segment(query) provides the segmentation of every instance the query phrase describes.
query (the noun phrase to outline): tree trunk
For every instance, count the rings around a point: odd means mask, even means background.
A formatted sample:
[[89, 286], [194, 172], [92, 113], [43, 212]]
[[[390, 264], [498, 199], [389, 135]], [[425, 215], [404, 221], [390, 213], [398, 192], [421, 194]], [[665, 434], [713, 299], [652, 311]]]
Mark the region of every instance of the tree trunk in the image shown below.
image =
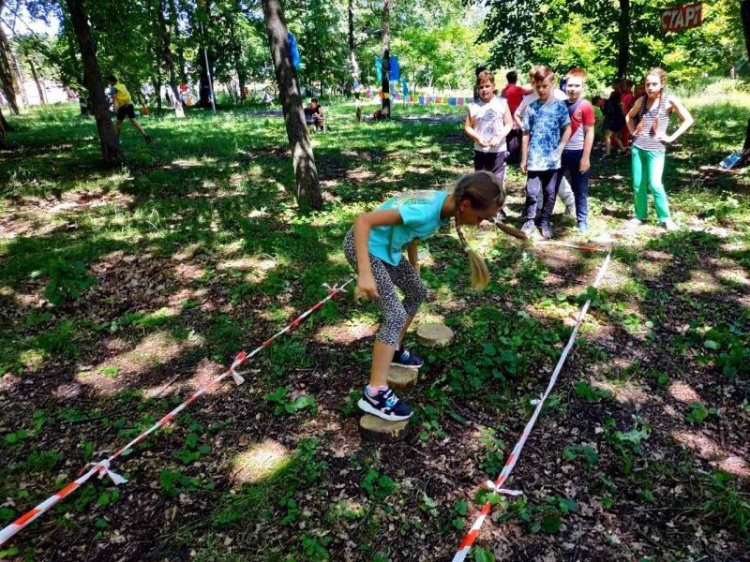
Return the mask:
[[73, 28], [80, 48], [84, 73], [84, 82], [89, 94], [89, 99], [96, 121], [103, 159], [106, 165], [111, 166], [119, 163], [120, 152], [114, 127], [110, 118], [109, 111], [106, 101], [99, 67], [87, 15], [82, 0], [66, 0]]
[[2, 112], [2, 108], [0, 108], [0, 122], [5, 132], [13, 130], [11, 126], [5, 118]]
[[16, 74], [16, 84], [17, 92], [20, 96], [24, 107], [28, 109], [29, 103], [24, 84], [24, 79], [17, 56], [11, 51], [9, 51], [8, 54], [13, 64]]
[[[749, 60], [750, 58], [750, 0], [741, 0], [740, 7], [740, 11], [746, 50]], [[750, 158], [750, 118], [747, 125], [745, 141], [743, 147], [743, 161], [747, 162]]]
[[322, 209], [322, 198], [316, 166], [302, 107], [302, 102], [295, 70], [291, 61], [288, 33], [280, 0], [261, 0], [271, 53], [279, 89], [287, 133], [292, 151], [297, 201], [301, 208], [308, 207], [317, 210]]
[[177, 61], [179, 70], [179, 78], [181, 82], [185, 82], [187, 80], [186, 71], [186, 67], [184, 55], [184, 50], [178, 25], [179, 15], [175, 2], [175, 0], [169, 0], [170, 18], [170, 24], [175, 36]]
[[382, 93], [381, 114], [383, 118], [390, 118], [390, 94], [389, 79], [390, 65], [389, 54], [390, 32], [389, 18], [390, 6], [390, 0], [383, 0], [382, 35], [383, 56], [382, 61], [382, 78], [381, 87]]
[[354, 35], [354, 17], [353, 0], [348, 0], [348, 34], [349, 60], [353, 81], [359, 82], [360, 78], [360, 69], [356, 57]]
[[[164, 12], [163, 0], [158, 0], [157, 16], [161, 30], [162, 48], [162, 53], [167, 70], [168, 87], [171, 93], [172, 103], [175, 113], [175, 118], [180, 119], [185, 117], [184, 111], [177, 88], [174, 65], [170, 45], [170, 32], [168, 28]], [[161, 101], [160, 92], [157, 92], [157, 95]]]
[[630, 0], [619, 0], [620, 10], [620, 17], [618, 35], [618, 50], [617, 77], [623, 79], [627, 77], [627, 73], [629, 61], [630, 27]]
[[[19, 110], [16, 97], [15, 82], [15, 76], [9, 56], [10, 52], [7, 37], [1, 24], [0, 27], [0, 83], [3, 93], [9, 104], [13, 114], [19, 115]], [[5, 0], [0, 0], [0, 11], [2, 8]]]
[[29, 56], [28, 62], [32, 75], [34, 81], [36, 85], [40, 99], [40, 105], [46, 105], [46, 98], [44, 88], [39, 79], [33, 62]]

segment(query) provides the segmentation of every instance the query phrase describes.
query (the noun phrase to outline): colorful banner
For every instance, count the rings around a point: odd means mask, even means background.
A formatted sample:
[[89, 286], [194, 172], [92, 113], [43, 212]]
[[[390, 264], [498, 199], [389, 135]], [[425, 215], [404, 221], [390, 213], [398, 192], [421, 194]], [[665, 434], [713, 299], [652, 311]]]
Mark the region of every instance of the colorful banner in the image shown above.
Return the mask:
[[661, 28], [662, 32], [675, 32], [682, 31], [702, 25], [702, 2], [694, 3], [673, 7], [663, 11], [661, 19]]

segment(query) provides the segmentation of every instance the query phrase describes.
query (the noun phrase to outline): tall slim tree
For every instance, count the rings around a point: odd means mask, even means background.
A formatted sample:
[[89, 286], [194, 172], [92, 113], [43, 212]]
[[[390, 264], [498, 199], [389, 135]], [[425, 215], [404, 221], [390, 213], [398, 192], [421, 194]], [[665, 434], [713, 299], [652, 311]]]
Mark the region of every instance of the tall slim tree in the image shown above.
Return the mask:
[[630, 0], [619, 0], [620, 14], [618, 34], [618, 47], [617, 78], [626, 78], [628, 69], [630, 46]]
[[[10, 47], [8, 39], [2, 26], [0, 24], [0, 85], [13, 113], [19, 115], [19, 110], [16, 97], [15, 73], [13, 62], [10, 58]], [[0, 16], [5, 6], [5, 0], [0, 0]]]
[[383, 0], [382, 37], [383, 56], [382, 57], [382, 80], [381, 84], [382, 94], [381, 113], [384, 118], [389, 118], [391, 105], [390, 100], [390, 87], [389, 83], [390, 63], [389, 49], [390, 47], [390, 4], [391, 0]]
[[95, 118], [101, 147], [101, 152], [105, 165], [110, 166], [119, 164], [120, 156], [116, 133], [109, 114], [109, 109], [105, 98], [99, 65], [97, 60], [95, 47], [92, 39], [90, 26], [83, 0], [65, 0], [80, 50], [84, 73], [84, 84], [89, 94], [89, 98]]
[[177, 86], [175, 72], [175, 68], [170, 45], [171, 38], [164, 11], [164, 4], [163, 0], [158, 0], [157, 16], [160, 27], [161, 37], [161, 51], [167, 71], [168, 85], [170, 91], [176, 118], [180, 119], [185, 117], [184, 110]]
[[353, 7], [354, 0], [348, 0], [348, 37], [349, 61], [352, 77], [354, 81], [359, 82], [360, 78], [360, 68], [356, 56], [354, 30], [354, 5]]
[[[740, 7], [740, 14], [748, 59], [750, 59], [750, 0], [741, 0]], [[750, 160], [750, 119], [748, 119], [745, 141], [743, 147], [743, 159], [746, 161]]]
[[288, 32], [280, 0], [262, 0], [262, 6], [272, 58], [279, 89], [288, 138], [291, 146], [298, 204], [302, 207], [307, 207], [317, 210], [322, 209], [322, 197], [312, 147], [304, 117], [300, 92], [295, 69], [292, 64]]

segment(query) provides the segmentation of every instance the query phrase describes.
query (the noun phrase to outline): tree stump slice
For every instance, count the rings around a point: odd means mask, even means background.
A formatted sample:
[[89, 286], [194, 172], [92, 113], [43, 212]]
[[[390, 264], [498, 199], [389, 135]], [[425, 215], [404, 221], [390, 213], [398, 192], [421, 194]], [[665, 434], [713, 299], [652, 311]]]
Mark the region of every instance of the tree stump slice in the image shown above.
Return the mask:
[[408, 420], [391, 422], [370, 414], [366, 414], [361, 417], [359, 426], [360, 430], [360, 434], [363, 439], [380, 442], [395, 442], [404, 438], [407, 432]]
[[396, 366], [391, 366], [387, 376], [388, 385], [398, 390], [408, 389], [415, 385], [418, 379], [418, 369], [408, 368]]
[[452, 340], [454, 335], [452, 330], [443, 324], [433, 323], [427, 323], [419, 326], [417, 330], [417, 337], [421, 344], [431, 347], [441, 347], [449, 344]]

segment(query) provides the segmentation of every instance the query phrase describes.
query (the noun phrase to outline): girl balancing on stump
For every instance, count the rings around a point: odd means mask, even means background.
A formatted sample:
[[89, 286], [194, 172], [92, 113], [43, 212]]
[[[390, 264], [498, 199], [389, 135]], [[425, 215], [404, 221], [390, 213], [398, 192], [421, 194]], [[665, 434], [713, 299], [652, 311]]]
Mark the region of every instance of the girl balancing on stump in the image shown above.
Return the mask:
[[[505, 194], [502, 184], [494, 174], [486, 171], [479, 171], [460, 178], [452, 192], [429, 190], [403, 193], [388, 200], [376, 210], [358, 217], [344, 239], [344, 250], [347, 260], [358, 273], [356, 295], [375, 299], [382, 316], [382, 322], [374, 345], [370, 379], [357, 406], [364, 411], [389, 421], [406, 420], [412, 415], [412, 410], [407, 404], [399, 400], [386, 383], [390, 365], [419, 369], [424, 363], [419, 357], [404, 349], [402, 340], [427, 294], [419, 273], [417, 245], [419, 239], [427, 238], [454, 218], [457, 234], [470, 260], [472, 286], [479, 290], [489, 283], [489, 272], [483, 260], [469, 249], [461, 229], [462, 225], [477, 225], [483, 220], [491, 220], [504, 205]], [[522, 232], [498, 222], [498, 228], [513, 236], [525, 238]], [[395, 290], [396, 285], [404, 294], [403, 302], [398, 299]], [[401, 254], [406, 248], [408, 260]]]
[[[637, 99], [626, 117], [626, 123], [633, 137], [632, 150], [632, 166], [635, 209], [635, 217], [628, 223], [634, 227], [639, 226], [646, 220], [648, 212], [648, 190], [652, 192], [658, 220], [669, 232], [678, 228], [671, 218], [667, 197], [662, 181], [666, 151], [665, 145], [673, 142], [687, 130], [695, 121], [689, 112], [677, 98], [664, 92], [667, 78], [665, 71], [659, 67], [648, 71], [645, 81], [645, 94]], [[682, 122], [677, 130], [671, 135], [666, 134], [671, 111], [675, 111]]]

